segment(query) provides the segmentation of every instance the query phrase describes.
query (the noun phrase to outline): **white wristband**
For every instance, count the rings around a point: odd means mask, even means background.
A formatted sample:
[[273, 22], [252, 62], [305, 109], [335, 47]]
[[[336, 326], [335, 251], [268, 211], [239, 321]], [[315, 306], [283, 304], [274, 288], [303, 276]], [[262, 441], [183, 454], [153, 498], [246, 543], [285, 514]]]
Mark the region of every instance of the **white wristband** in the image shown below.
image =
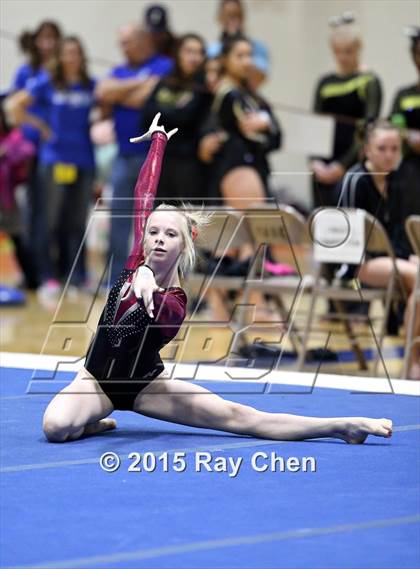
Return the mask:
[[153, 269], [147, 265], [141, 265], [138, 269], [138, 274], [144, 277], [150, 278], [151, 276], [155, 277], [155, 275]]

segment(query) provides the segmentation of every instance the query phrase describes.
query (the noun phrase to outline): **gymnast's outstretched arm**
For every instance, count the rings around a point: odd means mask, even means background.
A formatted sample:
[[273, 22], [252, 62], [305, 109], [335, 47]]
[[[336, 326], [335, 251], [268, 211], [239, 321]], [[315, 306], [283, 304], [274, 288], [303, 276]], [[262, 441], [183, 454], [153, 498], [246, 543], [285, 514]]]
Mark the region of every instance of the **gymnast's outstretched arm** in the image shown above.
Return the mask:
[[142, 240], [143, 234], [147, 219], [152, 212], [154, 200], [158, 186], [165, 148], [167, 141], [174, 133], [177, 130], [166, 133], [163, 127], [158, 125], [160, 114], [155, 117], [146, 135], [130, 140], [135, 143], [152, 138], [152, 143], [147, 156], [138, 176], [134, 192], [135, 202], [134, 213], [135, 211], [134, 232], [134, 244], [126, 264], [126, 269], [136, 269], [143, 260]]
[[134, 193], [135, 202], [134, 209], [135, 216], [134, 221], [134, 243], [125, 268], [132, 269], [136, 269], [143, 257], [142, 242], [143, 235], [146, 222], [153, 209], [153, 205], [159, 181], [162, 162], [167, 141], [166, 135], [158, 132], [152, 135], [152, 143], [145, 161], [138, 176]]
[[[178, 130], [176, 127], [167, 133], [163, 126], [158, 125], [160, 112], [154, 118], [147, 133], [130, 141], [134, 143], [152, 138], [152, 143], [145, 161], [138, 176], [134, 192], [135, 198], [134, 244], [125, 266], [128, 269], [137, 269], [144, 260], [144, 253], [142, 243], [146, 222], [153, 209], [153, 205], [159, 181], [166, 143]], [[151, 296], [154, 290], [163, 290], [158, 287], [149, 268], [140, 267], [139, 271], [143, 271], [145, 275], [137, 272], [133, 284], [135, 293], [138, 298], [143, 296], [141, 290], [145, 277], [149, 279], [147, 296]], [[153, 318], [153, 301], [144, 302], [149, 315]]]

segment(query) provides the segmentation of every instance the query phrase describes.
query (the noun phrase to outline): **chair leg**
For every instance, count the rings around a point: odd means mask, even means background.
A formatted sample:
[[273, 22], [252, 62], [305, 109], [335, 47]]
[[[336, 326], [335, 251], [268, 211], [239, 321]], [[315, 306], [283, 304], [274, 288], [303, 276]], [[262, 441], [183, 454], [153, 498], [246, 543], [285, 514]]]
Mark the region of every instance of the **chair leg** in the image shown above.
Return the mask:
[[[364, 353], [360, 346], [358, 342], [350, 321], [346, 318], [343, 322], [345, 328], [346, 334], [350, 342], [351, 348], [358, 362], [359, 368], [362, 371], [367, 371], [368, 367]], [[336, 309], [339, 314], [344, 314], [345, 310], [343, 304], [340, 300], [334, 299], [332, 301]]]
[[416, 279], [412, 310], [407, 325], [405, 345], [404, 352], [404, 359], [402, 371], [401, 375], [401, 379], [407, 379], [408, 375], [411, 352], [414, 343], [413, 340], [415, 318], [416, 316], [417, 305], [420, 301], [420, 267]]
[[[298, 355], [299, 352], [298, 341], [301, 345], [302, 342], [297, 329], [292, 319], [290, 325], [290, 333], [289, 335], [290, 341], [294, 350]], [[288, 314], [283, 301], [279, 295], [272, 297], [279, 311], [285, 322], [287, 322], [287, 318]]]
[[385, 305], [384, 314], [380, 330], [378, 341], [378, 351], [374, 362], [373, 373], [375, 378], [378, 374], [378, 368], [381, 357], [382, 348], [386, 333], [386, 328], [391, 308], [392, 298], [394, 294], [395, 286], [395, 275], [392, 275], [388, 285], [385, 300]]
[[246, 284], [244, 288], [243, 297], [241, 303], [238, 308], [239, 308], [236, 322], [233, 323], [234, 332], [234, 336], [232, 342], [229, 352], [228, 357], [238, 349], [238, 347], [242, 347], [247, 345], [246, 339], [244, 334], [246, 326], [245, 325], [246, 307], [248, 304], [249, 299], [251, 290]]
[[413, 313], [410, 317], [406, 333], [406, 337], [404, 349], [404, 359], [402, 371], [401, 375], [401, 379], [407, 379], [408, 377], [409, 368], [411, 353], [413, 346], [413, 335], [415, 315], [415, 311], [413, 309]]
[[303, 371], [306, 361], [307, 347], [314, 317], [315, 315], [315, 307], [317, 299], [316, 288], [316, 283], [312, 291], [309, 311], [308, 318], [304, 330], [302, 339], [302, 343], [298, 359], [297, 366], [297, 371]]

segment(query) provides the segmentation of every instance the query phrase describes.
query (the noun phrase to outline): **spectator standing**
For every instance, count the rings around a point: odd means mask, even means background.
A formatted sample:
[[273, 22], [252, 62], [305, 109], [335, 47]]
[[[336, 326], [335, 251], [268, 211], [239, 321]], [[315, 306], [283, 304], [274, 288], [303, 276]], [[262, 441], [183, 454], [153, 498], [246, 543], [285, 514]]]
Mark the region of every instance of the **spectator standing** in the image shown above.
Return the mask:
[[142, 122], [142, 109], [160, 77], [170, 72], [172, 68], [172, 61], [167, 57], [156, 54], [152, 33], [134, 24], [128, 24], [121, 29], [119, 35], [120, 46], [126, 61], [112, 70], [110, 76], [99, 83], [96, 90], [97, 97], [102, 104], [110, 106], [118, 148], [118, 153], [112, 169], [111, 182], [113, 193], [111, 208], [111, 223], [109, 253], [109, 259], [111, 264], [110, 275], [111, 284], [115, 282], [121, 271], [127, 255], [132, 224], [127, 222], [127, 218], [133, 215], [133, 193], [138, 172], [147, 154], [148, 143], [131, 144], [129, 139], [137, 136]]
[[[21, 48], [28, 60], [18, 68], [14, 78], [11, 91], [19, 91], [28, 87], [40, 77], [48, 73], [55, 65], [62, 34], [60, 27], [56, 22], [47, 20], [40, 23], [34, 32], [23, 32], [19, 39]], [[41, 141], [41, 135], [39, 129], [30, 124], [22, 124], [21, 129], [24, 137], [34, 145], [35, 153], [30, 163], [30, 167], [26, 178], [27, 196], [26, 235], [25, 242], [34, 265], [34, 278], [30, 281], [35, 288], [40, 278], [39, 273], [46, 245], [44, 228], [40, 224], [41, 219], [40, 212], [43, 207], [42, 192], [38, 175], [38, 158]], [[46, 121], [48, 110], [47, 106], [41, 101], [35, 101], [28, 109], [31, 115]]]
[[[246, 209], [252, 203], [263, 202], [269, 193], [268, 184], [270, 170], [267, 157], [270, 151], [280, 148], [281, 142], [281, 130], [269, 104], [250, 87], [248, 80], [250, 70], [252, 66], [252, 43], [244, 37], [238, 36], [226, 40], [222, 53], [222, 77], [218, 85], [212, 107], [214, 125], [222, 129], [224, 135], [219, 149], [214, 154], [212, 179], [213, 185], [212, 196], [220, 195], [226, 204], [236, 209]], [[246, 274], [253, 251], [252, 246], [246, 245], [236, 252], [230, 250], [229, 254], [236, 258], [228, 270], [232, 274]], [[257, 317], [263, 319], [272, 318], [273, 314], [264, 308], [264, 300], [257, 294], [255, 302], [259, 304], [260, 309]], [[211, 301], [217, 314], [222, 315], [220, 294], [212, 294]], [[221, 133], [213, 130], [213, 139], [207, 140], [210, 147], [212, 142], [217, 147], [221, 139]], [[203, 140], [200, 151], [203, 158]], [[270, 267], [275, 266], [270, 260]]]
[[267, 78], [269, 74], [269, 53], [267, 47], [260, 41], [251, 38], [246, 34], [245, 25], [245, 9], [242, 0], [220, 0], [219, 3], [217, 16], [218, 22], [221, 28], [221, 35], [219, 40], [209, 45], [207, 54], [209, 59], [220, 58], [222, 55], [223, 44], [228, 40], [237, 36], [247, 36], [252, 46], [252, 61], [249, 67], [248, 74], [248, 82], [251, 88], [258, 89]]
[[[46, 225], [48, 229], [48, 246], [44, 254], [44, 262], [41, 275], [46, 293], [54, 293], [59, 291], [59, 280], [64, 281], [70, 276], [71, 285], [82, 286], [86, 278], [83, 254], [78, 253], [83, 241], [94, 176], [94, 155], [92, 142], [90, 136], [90, 116], [94, 103], [94, 92], [95, 82], [89, 75], [86, 56], [81, 41], [75, 36], [70, 36], [61, 41], [57, 66], [51, 71], [51, 76], [43, 75], [10, 99], [10, 107], [19, 123], [32, 122], [40, 131], [44, 139], [40, 153], [40, 176], [43, 183], [43, 207], [39, 213], [42, 226]], [[31, 116], [28, 110], [33, 103], [44, 105], [48, 110], [47, 121]]]
[[170, 27], [168, 13], [165, 7], [159, 4], [154, 4], [147, 7], [144, 13], [143, 26], [152, 34], [153, 40], [157, 54], [173, 58], [175, 54], [176, 44], [176, 38]]
[[313, 199], [314, 207], [338, 205], [338, 184], [346, 172], [359, 158], [360, 145], [356, 137], [356, 120], [371, 121], [379, 116], [382, 97], [381, 84], [376, 74], [363, 68], [361, 61], [362, 42], [352, 15], [346, 13], [329, 21], [332, 27], [331, 46], [337, 68], [336, 72], [327, 74], [320, 79], [316, 88], [313, 108], [315, 112], [339, 115], [336, 120], [332, 154], [330, 158], [315, 159], [310, 163], [313, 174]]
[[406, 215], [416, 214], [420, 214], [420, 27], [413, 27], [409, 29], [409, 34], [411, 38], [411, 54], [418, 73], [418, 81], [412, 85], [403, 88], [398, 91], [394, 99], [391, 112], [392, 122], [405, 129], [404, 142], [404, 157], [400, 167], [401, 174], [404, 180], [407, 189], [405, 193], [404, 210]]
[[279, 148], [281, 144], [281, 133], [279, 125], [268, 103], [251, 88], [248, 83], [249, 71], [252, 65], [252, 43], [244, 37], [236, 37], [226, 41], [223, 48], [222, 56], [223, 74], [214, 98], [212, 109], [220, 126], [226, 132], [226, 140], [217, 154], [214, 163], [214, 183], [226, 202], [234, 207], [246, 207], [251, 199], [255, 201], [263, 200], [268, 192], [269, 167], [267, 157], [269, 152]]
[[177, 125], [183, 133], [178, 144], [168, 148], [162, 168], [157, 196], [167, 201], [167, 198], [178, 200], [196, 198], [206, 199], [203, 189], [202, 167], [197, 155], [200, 125], [209, 111], [212, 98], [205, 85], [204, 78], [205, 46], [203, 39], [196, 34], [188, 33], [179, 38], [175, 54], [175, 65], [172, 73], [160, 80], [145, 106], [143, 114], [144, 126], [149, 124], [158, 111], [162, 113], [162, 120], [170, 131]]
[[24, 276], [24, 286], [30, 288], [36, 288], [37, 282], [33, 257], [30, 254], [25, 240], [21, 214], [15, 195], [15, 191], [18, 185], [25, 183], [35, 151], [34, 144], [27, 140], [20, 129], [11, 127], [7, 121], [3, 106], [4, 102], [4, 94], [0, 99], [0, 230], [6, 233], [14, 243], [15, 255]]

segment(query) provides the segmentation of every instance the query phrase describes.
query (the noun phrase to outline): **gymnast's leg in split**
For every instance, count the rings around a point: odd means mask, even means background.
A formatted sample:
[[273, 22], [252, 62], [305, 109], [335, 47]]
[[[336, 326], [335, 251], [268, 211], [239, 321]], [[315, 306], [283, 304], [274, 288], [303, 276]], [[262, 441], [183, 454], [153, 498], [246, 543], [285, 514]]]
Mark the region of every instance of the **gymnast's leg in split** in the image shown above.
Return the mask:
[[363, 443], [369, 434], [389, 438], [392, 434], [392, 421], [384, 418], [376, 419], [361, 417], [345, 417], [325, 418], [309, 417], [280, 413], [265, 412], [246, 405], [227, 400], [198, 385], [182, 380], [163, 378], [157, 378], [140, 393], [135, 400], [133, 410], [146, 416], [190, 426], [224, 431], [259, 438], [290, 441], [329, 437], [337, 438], [353, 444]]

